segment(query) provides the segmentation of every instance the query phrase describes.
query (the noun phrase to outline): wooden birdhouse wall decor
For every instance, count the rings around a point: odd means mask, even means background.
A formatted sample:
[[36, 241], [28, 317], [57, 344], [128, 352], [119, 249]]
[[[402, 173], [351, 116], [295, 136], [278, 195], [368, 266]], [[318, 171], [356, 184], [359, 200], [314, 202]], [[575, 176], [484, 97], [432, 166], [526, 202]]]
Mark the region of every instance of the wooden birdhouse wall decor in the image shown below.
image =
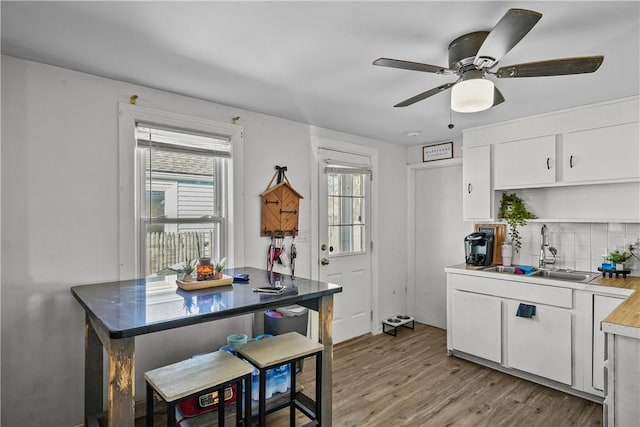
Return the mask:
[[[260, 225], [261, 236], [269, 236], [273, 237], [284, 236], [297, 236], [298, 232], [299, 208], [299, 201], [304, 198], [290, 185], [288, 179], [283, 175], [287, 168], [276, 166], [277, 171], [266, 189], [261, 195], [261, 227]], [[278, 179], [276, 185], [272, 186], [272, 184], [277, 175]]]

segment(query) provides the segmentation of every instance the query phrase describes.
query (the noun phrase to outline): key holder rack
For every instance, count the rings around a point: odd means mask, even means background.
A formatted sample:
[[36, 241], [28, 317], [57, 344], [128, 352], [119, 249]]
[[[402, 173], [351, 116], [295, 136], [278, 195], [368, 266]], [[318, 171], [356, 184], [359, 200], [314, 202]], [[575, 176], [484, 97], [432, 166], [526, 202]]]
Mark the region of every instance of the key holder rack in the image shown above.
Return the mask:
[[[304, 198], [291, 185], [285, 174], [287, 166], [275, 166], [276, 171], [264, 192], [261, 195], [261, 221], [260, 232], [262, 237], [274, 237], [297, 236], [298, 232], [299, 208], [299, 201]], [[274, 179], [276, 182], [274, 186]]]

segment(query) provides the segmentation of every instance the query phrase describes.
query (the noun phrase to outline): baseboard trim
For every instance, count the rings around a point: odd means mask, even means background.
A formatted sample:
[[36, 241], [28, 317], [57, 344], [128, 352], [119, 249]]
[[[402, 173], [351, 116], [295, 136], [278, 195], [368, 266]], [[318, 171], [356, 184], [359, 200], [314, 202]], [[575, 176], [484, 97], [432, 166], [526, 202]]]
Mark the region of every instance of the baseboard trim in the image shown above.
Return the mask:
[[529, 381], [573, 395], [599, 404], [603, 404], [605, 398], [574, 389], [564, 384], [560, 383], [538, 376], [521, 371], [505, 367], [497, 363], [493, 362], [465, 353], [454, 350], [449, 350], [448, 352], [449, 356], [453, 356], [479, 364], [495, 370], [521, 378]]

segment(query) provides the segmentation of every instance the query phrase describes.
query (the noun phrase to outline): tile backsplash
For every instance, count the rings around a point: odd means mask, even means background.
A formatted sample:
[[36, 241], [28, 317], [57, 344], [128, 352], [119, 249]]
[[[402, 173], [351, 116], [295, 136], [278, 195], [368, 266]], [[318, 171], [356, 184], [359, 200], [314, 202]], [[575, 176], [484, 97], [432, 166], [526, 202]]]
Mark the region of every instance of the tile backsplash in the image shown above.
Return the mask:
[[[636, 245], [635, 255], [640, 256], [640, 250], [636, 244], [640, 238], [640, 224], [636, 223], [546, 223], [549, 233], [549, 244], [558, 250], [556, 264], [550, 267], [586, 271], [596, 271], [602, 262], [602, 255], [616, 249], [621, 250], [628, 249], [629, 245]], [[540, 253], [540, 234], [543, 222], [531, 222], [520, 228], [522, 246], [519, 254], [515, 257], [514, 262], [523, 265], [532, 265], [537, 267]], [[625, 263], [632, 271], [631, 275], [640, 275], [640, 261], [633, 257]], [[547, 256], [552, 257], [548, 250]]]

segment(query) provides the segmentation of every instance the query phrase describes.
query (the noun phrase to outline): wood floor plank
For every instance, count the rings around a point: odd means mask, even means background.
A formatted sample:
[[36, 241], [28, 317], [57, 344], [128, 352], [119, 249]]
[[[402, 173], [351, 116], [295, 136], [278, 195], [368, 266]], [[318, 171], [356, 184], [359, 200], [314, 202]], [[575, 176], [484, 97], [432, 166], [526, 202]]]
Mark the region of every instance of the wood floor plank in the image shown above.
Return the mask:
[[[446, 356], [446, 331], [417, 323], [415, 330], [399, 328], [397, 337], [382, 334], [374, 336], [367, 335], [334, 346], [333, 399], [333, 425], [338, 427], [469, 426], [506, 427], [515, 426], [548, 427], [578, 426], [585, 427], [602, 425], [602, 405], [490, 369], [462, 359]], [[314, 361], [307, 361], [299, 378], [307, 391], [314, 391]], [[269, 415], [267, 422], [270, 427], [289, 426], [288, 410]], [[299, 416], [300, 425], [307, 419]]]

